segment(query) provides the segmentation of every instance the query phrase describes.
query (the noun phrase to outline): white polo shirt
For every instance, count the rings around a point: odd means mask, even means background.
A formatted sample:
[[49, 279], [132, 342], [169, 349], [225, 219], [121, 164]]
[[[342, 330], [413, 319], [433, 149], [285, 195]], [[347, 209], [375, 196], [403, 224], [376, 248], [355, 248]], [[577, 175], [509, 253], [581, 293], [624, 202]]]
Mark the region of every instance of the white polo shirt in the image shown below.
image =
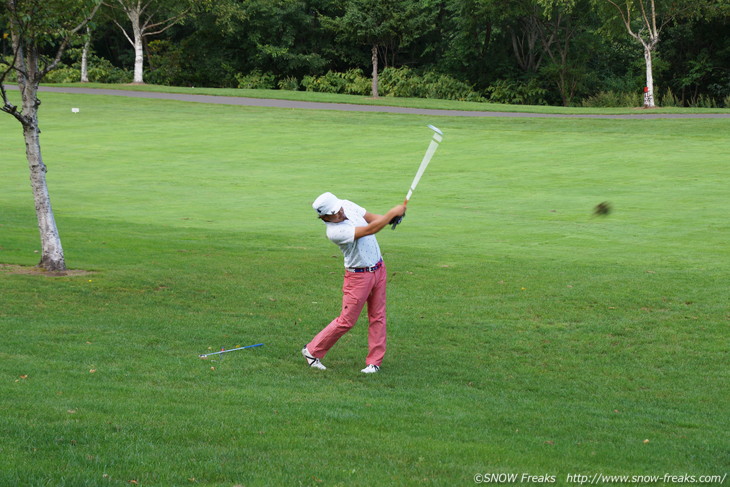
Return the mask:
[[369, 235], [355, 240], [355, 227], [367, 226], [368, 224], [364, 217], [366, 210], [352, 202], [347, 200], [342, 200], [342, 205], [347, 219], [339, 223], [326, 222], [326, 234], [329, 240], [339, 246], [344, 256], [344, 264], [346, 268], [369, 267], [376, 265], [382, 257], [378, 243], [374, 235]]

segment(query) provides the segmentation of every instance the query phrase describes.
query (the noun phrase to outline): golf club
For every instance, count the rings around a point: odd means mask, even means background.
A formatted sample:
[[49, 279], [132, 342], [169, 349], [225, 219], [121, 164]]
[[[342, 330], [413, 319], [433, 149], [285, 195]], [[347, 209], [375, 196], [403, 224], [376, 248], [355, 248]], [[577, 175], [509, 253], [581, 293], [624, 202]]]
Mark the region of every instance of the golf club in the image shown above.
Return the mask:
[[[428, 148], [424, 156], [404, 201], [406, 206], [411, 197], [413, 192], [418, 184], [433, 155], [438, 147], [443, 138], [443, 131], [432, 125], [427, 125], [434, 133]], [[390, 221], [392, 231], [395, 230], [396, 226], [401, 222], [405, 215], [394, 218]]]
[[212, 355], [216, 355], [231, 352], [233, 351], [245, 349], [257, 347], [264, 345], [263, 343], [258, 343], [260, 344], [257, 344], [241, 347], [225, 350], [227, 349], [222, 349], [221, 351], [204, 354], [199, 355], [199, 358], [205, 358]]

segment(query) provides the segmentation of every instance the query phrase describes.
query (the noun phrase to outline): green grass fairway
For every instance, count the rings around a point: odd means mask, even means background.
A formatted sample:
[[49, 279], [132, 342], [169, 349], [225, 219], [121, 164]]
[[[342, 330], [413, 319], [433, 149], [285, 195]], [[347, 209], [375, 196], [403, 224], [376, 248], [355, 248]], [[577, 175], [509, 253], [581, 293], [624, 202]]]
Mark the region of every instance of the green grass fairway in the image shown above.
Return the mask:
[[[571, 486], [577, 475], [657, 475], [662, 486], [665, 474], [695, 476], [696, 484], [715, 485], [730, 471], [729, 359], [730, 119], [663, 120], [477, 119], [214, 106], [179, 102], [45, 93], [39, 117], [51, 196], [69, 267], [85, 273], [54, 277], [24, 273], [39, 260], [39, 240], [20, 125], [6, 114], [0, 120], [0, 486], [468, 486], [490, 474], [517, 474], [521, 484], [535, 483], [527, 474]], [[389, 270], [389, 349], [381, 373], [363, 377], [367, 324], [364, 318], [325, 358], [326, 372], [307, 369], [299, 349], [339, 312], [343, 259], [309, 205], [320, 192], [329, 191], [381, 213], [402, 200], [432, 136], [427, 123], [442, 128], [445, 138], [413, 197], [402, 226], [378, 234]], [[258, 343], [265, 346], [201, 360], [197, 354]], [[604, 200], [614, 205], [609, 217], [593, 217], [593, 207]], [[647, 485], [636, 481], [601, 480], [599, 484]]]

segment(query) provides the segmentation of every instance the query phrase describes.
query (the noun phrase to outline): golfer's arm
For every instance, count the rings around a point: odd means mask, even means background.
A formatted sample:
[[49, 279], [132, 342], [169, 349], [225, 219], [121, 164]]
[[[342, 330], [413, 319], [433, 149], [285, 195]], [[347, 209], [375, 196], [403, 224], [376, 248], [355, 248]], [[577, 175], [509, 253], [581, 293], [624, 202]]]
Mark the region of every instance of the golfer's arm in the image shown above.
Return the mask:
[[402, 214], [400, 209], [402, 205], [393, 208], [384, 215], [380, 215], [369, 213], [365, 213], [364, 218], [369, 225], [365, 226], [355, 227], [355, 238], [356, 240], [365, 236], [377, 233], [390, 223], [393, 218]]
[[363, 217], [366, 221], [367, 223], [371, 223], [376, 219], [382, 217], [382, 215], [375, 214], [367, 212], [366, 212], [364, 216]]

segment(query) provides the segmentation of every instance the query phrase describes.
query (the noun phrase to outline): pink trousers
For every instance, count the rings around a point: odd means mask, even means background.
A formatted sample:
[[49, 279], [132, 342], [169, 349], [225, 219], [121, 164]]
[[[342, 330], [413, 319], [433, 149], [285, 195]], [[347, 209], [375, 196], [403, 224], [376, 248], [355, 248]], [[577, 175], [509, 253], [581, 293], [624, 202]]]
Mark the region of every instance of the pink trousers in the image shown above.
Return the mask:
[[386, 349], [386, 284], [387, 274], [385, 264], [374, 272], [365, 272], [357, 273], [346, 271], [344, 276], [342, 307], [340, 315], [315, 336], [306, 347], [315, 358], [323, 358], [334, 344], [355, 325], [365, 304], [367, 303], [369, 324], [368, 333], [368, 344], [369, 350], [366, 360], [366, 365], [381, 365]]

